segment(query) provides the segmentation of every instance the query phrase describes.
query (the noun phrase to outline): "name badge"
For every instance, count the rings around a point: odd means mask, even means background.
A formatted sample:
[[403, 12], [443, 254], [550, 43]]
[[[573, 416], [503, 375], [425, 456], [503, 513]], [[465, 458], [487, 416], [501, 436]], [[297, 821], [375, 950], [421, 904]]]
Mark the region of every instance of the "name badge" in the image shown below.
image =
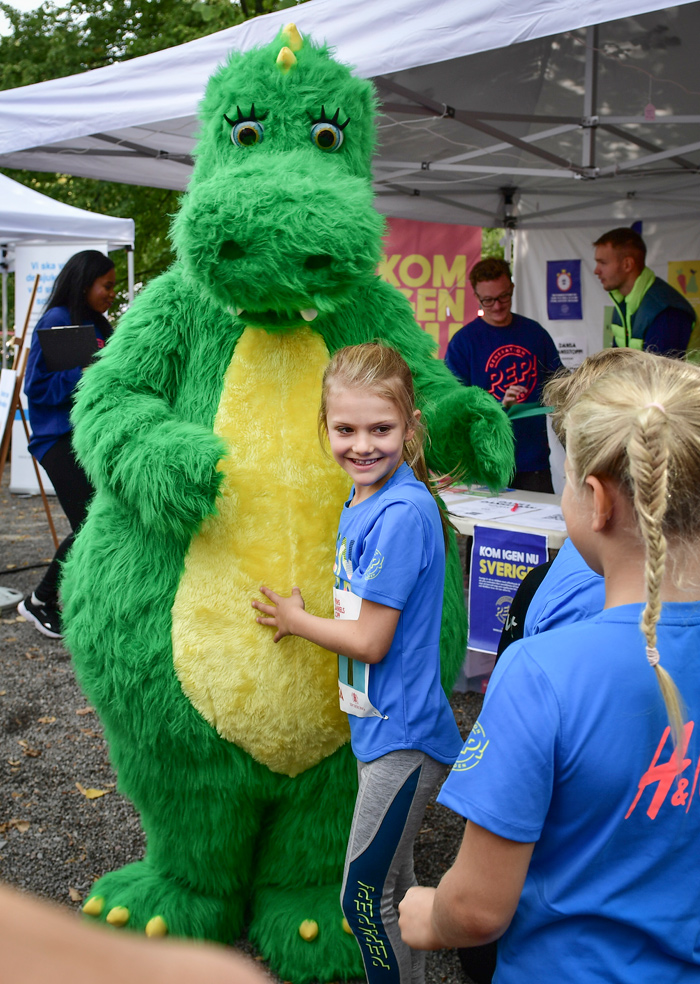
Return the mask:
[[[385, 717], [370, 701], [368, 695], [369, 685], [370, 665], [339, 655], [339, 693], [340, 707], [343, 712], [359, 717]], [[348, 620], [357, 620], [360, 615], [362, 599], [351, 592], [333, 588], [334, 618]]]
[[345, 591], [335, 588], [333, 590], [334, 618], [344, 620], [359, 620], [362, 602], [362, 598], [354, 594], [350, 591]]

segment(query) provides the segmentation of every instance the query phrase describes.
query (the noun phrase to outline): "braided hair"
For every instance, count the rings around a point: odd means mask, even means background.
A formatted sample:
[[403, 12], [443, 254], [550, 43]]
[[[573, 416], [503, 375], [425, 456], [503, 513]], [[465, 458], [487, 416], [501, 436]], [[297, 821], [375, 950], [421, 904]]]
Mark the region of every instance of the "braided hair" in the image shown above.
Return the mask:
[[683, 702], [672, 678], [661, 663], [657, 643], [657, 626], [662, 610], [661, 586], [670, 556], [669, 543], [676, 547], [700, 537], [700, 518], [697, 507], [700, 484], [700, 367], [659, 356], [631, 360], [617, 371], [606, 373], [593, 384], [566, 413], [563, 421], [571, 479], [581, 487], [589, 475], [605, 475], [617, 481], [627, 492], [634, 505], [638, 526], [645, 550], [645, 601], [640, 627], [646, 641], [647, 659], [655, 671], [667, 711], [676, 748], [683, 728]]

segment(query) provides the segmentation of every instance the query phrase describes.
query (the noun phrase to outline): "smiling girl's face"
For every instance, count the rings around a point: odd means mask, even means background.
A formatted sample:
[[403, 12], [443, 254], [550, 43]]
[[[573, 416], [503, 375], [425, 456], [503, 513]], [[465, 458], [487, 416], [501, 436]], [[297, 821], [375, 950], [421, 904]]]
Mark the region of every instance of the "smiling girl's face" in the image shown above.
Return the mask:
[[406, 423], [395, 403], [371, 390], [331, 386], [326, 403], [326, 423], [331, 452], [337, 464], [347, 472], [356, 487], [352, 506], [363, 501], [380, 489], [396, 471], [403, 460], [404, 443], [414, 437], [414, 428]]

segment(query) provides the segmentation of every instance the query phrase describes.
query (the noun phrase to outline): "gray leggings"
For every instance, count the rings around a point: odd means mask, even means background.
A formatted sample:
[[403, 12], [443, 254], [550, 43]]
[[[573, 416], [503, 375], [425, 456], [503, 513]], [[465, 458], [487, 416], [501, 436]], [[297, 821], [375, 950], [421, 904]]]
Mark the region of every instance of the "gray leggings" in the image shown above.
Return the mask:
[[342, 909], [361, 948], [367, 980], [372, 984], [424, 984], [425, 953], [411, 949], [402, 941], [398, 925], [398, 905], [408, 888], [416, 884], [413, 865], [413, 844], [420, 827], [429, 798], [447, 770], [446, 766], [415, 749], [392, 752], [369, 763], [358, 762], [359, 787], [348, 845], [341, 897]]

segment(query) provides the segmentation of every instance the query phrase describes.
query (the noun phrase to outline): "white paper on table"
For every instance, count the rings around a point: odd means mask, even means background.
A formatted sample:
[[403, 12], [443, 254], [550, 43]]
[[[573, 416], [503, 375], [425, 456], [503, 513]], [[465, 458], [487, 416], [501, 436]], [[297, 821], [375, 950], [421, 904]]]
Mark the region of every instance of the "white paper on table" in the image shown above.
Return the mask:
[[551, 530], [559, 532], [566, 532], [566, 527], [563, 515], [560, 506], [539, 506], [536, 511], [528, 513], [527, 518], [527, 525], [533, 528]]
[[528, 516], [527, 523], [532, 510], [537, 511], [540, 507], [536, 504], [499, 498], [485, 499], [474, 499], [461, 497], [458, 502], [449, 503], [448, 510], [452, 515], [479, 520], [500, 520], [508, 518], [518, 524], [523, 517]]

